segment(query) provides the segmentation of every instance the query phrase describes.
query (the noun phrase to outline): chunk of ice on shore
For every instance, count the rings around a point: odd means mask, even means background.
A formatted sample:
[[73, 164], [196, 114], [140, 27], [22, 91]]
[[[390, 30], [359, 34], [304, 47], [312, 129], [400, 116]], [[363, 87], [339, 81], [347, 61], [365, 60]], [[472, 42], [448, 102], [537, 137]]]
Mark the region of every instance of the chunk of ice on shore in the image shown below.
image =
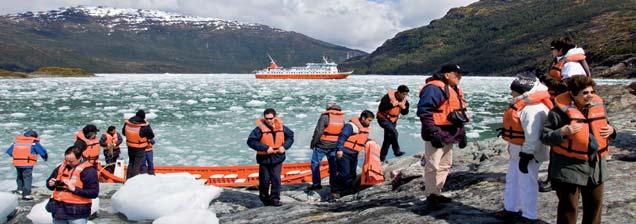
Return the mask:
[[152, 220], [180, 212], [198, 209], [208, 209], [210, 202], [219, 196], [222, 191], [220, 187], [206, 186], [201, 182], [197, 181], [191, 174], [180, 174], [168, 174], [155, 176], [142, 174], [129, 179], [111, 198], [112, 206], [115, 211], [123, 213], [130, 220], [138, 221], [141, 220]]
[[[52, 215], [52, 214], [48, 212], [45, 208], [47, 203], [48, 203], [49, 199], [47, 199], [33, 206], [31, 210], [27, 215], [26, 217], [30, 220], [35, 224], [49, 224], [53, 222]], [[99, 209], [99, 198], [94, 198], [96, 199], [92, 199], [91, 212], [91, 214], [95, 214]]]
[[0, 223], [4, 223], [7, 221], [7, 217], [18, 207], [18, 198], [16, 195], [9, 193], [4, 192], [0, 192]]
[[176, 213], [162, 217], [153, 221], [153, 224], [166, 224], [179, 223], [200, 224], [218, 224], [219, 222], [218, 218], [217, 218], [215, 213], [209, 210], [205, 209], [198, 209], [194, 210], [190, 210]]

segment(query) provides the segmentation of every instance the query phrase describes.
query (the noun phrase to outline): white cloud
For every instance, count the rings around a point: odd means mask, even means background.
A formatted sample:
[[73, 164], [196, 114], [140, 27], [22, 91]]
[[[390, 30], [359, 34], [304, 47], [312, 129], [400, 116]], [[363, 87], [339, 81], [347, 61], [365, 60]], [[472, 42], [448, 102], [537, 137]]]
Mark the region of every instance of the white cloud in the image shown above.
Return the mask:
[[364, 0], [236, 0], [232, 1], [220, 0], [65, 0], [25, 0], [21, 1], [7, 0], [0, 0], [0, 13], [14, 13], [28, 11], [39, 11], [79, 5], [131, 8], [156, 9], [196, 16], [220, 18], [248, 22], [259, 23], [286, 30], [296, 31], [324, 41], [370, 52], [400, 31], [428, 24], [431, 20], [439, 18], [445, 14], [450, 8], [469, 4], [476, 0], [454, 0], [450, 1], [430, 0], [376, 0], [372, 1]]

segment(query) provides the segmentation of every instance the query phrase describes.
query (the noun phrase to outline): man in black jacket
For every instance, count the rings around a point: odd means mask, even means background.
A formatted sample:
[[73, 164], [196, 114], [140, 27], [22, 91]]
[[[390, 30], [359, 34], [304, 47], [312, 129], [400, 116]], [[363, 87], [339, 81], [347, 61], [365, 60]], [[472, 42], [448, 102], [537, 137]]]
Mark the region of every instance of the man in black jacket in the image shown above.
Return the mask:
[[129, 162], [127, 172], [127, 179], [131, 178], [140, 173], [142, 164], [145, 158], [145, 151], [147, 147], [150, 147], [150, 142], [155, 137], [152, 129], [145, 119], [145, 110], [138, 110], [135, 115], [125, 122], [121, 132], [126, 138], [126, 143], [128, 148]]
[[384, 139], [382, 144], [380, 157], [381, 161], [385, 161], [387, 156], [389, 147], [392, 145], [394, 156], [398, 157], [404, 155], [404, 152], [400, 150], [398, 139], [397, 122], [399, 115], [406, 115], [409, 111], [409, 103], [407, 99], [409, 91], [408, 87], [404, 85], [399, 85], [396, 91], [392, 90], [383, 96], [378, 107], [377, 117], [378, 123], [384, 130]]
[[81, 162], [82, 151], [75, 146], [71, 146], [65, 152], [65, 160], [60, 166], [56, 167], [46, 182], [47, 189], [55, 191], [49, 202], [46, 206], [46, 210], [52, 214], [53, 219], [53, 223], [86, 223], [91, 212], [92, 199], [97, 198], [99, 193], [99, 183], [96, 169], [89, 161]]

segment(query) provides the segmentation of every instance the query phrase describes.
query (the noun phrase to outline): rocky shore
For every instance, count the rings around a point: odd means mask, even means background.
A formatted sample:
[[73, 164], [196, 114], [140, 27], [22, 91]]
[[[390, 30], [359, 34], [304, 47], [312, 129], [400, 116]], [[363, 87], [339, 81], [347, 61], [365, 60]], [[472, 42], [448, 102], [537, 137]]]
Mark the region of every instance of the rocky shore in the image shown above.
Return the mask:
[[16, 72], [4, 70], [0, 69], [0, 78], [16, 79], [27, 78], [32, 78], [55, 77], [91, 77], [96, 75], [79, 68], [73, 68], [51, 67], [43, 67], [35, 71], [29, 73], [23, 72]]
[[[318, 191], [304, 191], [306, 185], [284, 186], [281, 198], [284, 205], [280, 207], [263, 207], [258, 198], [258, 191], [254, 189], [225, 189], [221, 196], [211, 203], [210, 209], [215, 211], [221, 223], [410, 223], [515, 223], [516, 220], [506, 220], [496, 217], [494, 213], [502, 208], [502, 202], [508, 155], [505, 142], [500, 139], [489, 139], [470, 143], [467, 148], [454, 150], [453, 166], [443, 193], [453, 198], [453, 202], [439, 209], [432, 208], [427, 205], [423, 191], [423, 168], [420, 163], [421, 154], [393, 160], [383, 166], [387, 182], [335, 200], [330, 200], [328, 187]], [[603, 223], [633, 223], [636, 218], [636, 182], [632, 179], [636, 174], [636, 116], [636, 96], [629, 93], [625, 86], [602, 86], [597, 89], [600, 95], [605, 99], [610, 122], [618, 129], [618, 138], [610, 144], [611, 157], [608, 161], [608, 168], [611, 172], [610, 180], [606, 182], [603, 215]], [[100, 196], [100, 211], [96, 218], [91, 221], [95, 223], [126, 223], [124, 215], [113, 212], [110, 203], [110, 198], [120, 185], [102, 184]], [[554, 192], [539, 193], [539, 223], [552, 223], [556, 222], [557, 199]], [[9, 223], [28, 223], [26, 216], [33, 205], [49, 196], [50, 192], [41, 188], [35, 190], [36, 202], [20, 201], [20, 208], [16, 215]], [[540, 170], [540, 178], [545, 180], [547, 164], [545, 162]]]

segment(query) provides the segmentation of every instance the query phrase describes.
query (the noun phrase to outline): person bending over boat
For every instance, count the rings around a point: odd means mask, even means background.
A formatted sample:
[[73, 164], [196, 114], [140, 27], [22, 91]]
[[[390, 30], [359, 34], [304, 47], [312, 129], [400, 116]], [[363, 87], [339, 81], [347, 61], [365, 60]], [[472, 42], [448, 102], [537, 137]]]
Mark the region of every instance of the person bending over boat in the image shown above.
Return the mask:
[[336, 155], [337, 159], [338, 175], [339, 179], [335, 188], [332, 192], [332, 198], [336, 199], [342, 196], [354, 193], [356, 189], [355, 188], [356, 171], [359, 152], [365, 149], [370, 129], [370, 125], [374, 118], [374, 114], [368, 110], [364, 110], [360, 115], [360, 117], [355, 117], [351, 118], [349, 123], [345, 124], [338, 138]]

